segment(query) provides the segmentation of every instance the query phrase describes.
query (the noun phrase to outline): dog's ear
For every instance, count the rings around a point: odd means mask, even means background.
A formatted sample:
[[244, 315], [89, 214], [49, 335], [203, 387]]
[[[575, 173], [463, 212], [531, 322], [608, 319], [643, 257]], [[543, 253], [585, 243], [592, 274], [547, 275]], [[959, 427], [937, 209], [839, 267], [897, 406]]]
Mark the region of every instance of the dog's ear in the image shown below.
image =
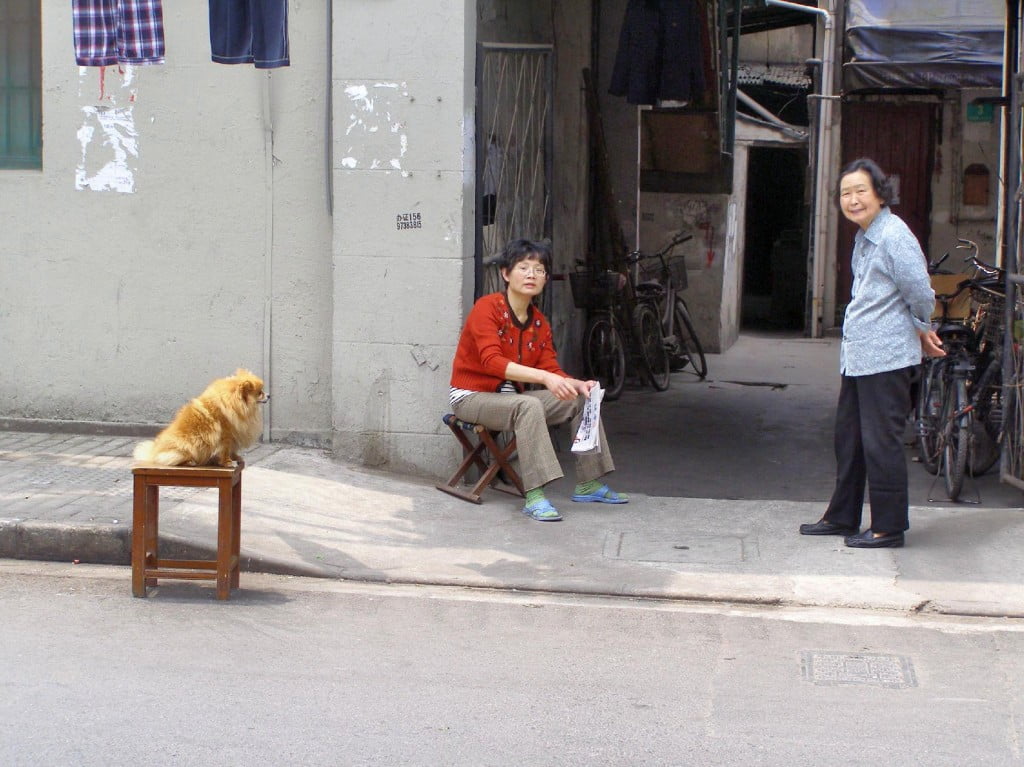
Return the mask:
[[247, 369], [239, 367], [236, 370], [234, 374], [235, 377], [247, 377], [252, 376], [252, 373]]

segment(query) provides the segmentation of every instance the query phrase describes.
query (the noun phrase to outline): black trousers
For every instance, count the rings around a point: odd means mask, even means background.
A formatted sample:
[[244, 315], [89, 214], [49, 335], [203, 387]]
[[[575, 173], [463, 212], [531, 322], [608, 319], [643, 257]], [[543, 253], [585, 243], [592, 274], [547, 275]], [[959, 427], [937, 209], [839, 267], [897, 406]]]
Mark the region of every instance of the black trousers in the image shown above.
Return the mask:
[[842, 376], [835, 426], [835, 451], [837, 462], [836, 486], [824, 518], [830, 522], [860, 529], [866, 481], [871, 511], [871, 529], [875, 532], [887, 533], [908, 530], [908, 482], [903, 440], [906, 419], [910, 406], [910, 388], [912, 367], [865, 376]]

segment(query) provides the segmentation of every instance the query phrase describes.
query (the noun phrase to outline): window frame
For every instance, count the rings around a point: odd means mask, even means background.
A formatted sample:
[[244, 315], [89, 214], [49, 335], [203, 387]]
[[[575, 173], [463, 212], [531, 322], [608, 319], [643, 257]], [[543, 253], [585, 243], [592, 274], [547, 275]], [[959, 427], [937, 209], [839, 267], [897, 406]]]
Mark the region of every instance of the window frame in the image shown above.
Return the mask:
[[37, 170], [42, 168], [42, 41], [41, 0], [2, 0], [0, 11], [0, 170]]

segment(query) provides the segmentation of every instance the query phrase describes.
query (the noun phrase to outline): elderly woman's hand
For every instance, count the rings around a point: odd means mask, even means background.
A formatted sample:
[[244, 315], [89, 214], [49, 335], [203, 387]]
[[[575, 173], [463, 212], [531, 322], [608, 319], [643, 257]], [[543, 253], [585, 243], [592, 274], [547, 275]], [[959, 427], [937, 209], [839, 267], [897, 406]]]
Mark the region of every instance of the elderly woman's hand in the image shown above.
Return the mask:
[[934, 330], [930, 330], [926, 332], [919, 332], [920, 339], [922, 348], [922, 352], [925, 356], [933, 358], [946, 356], [946, 352], [942, 348], [942, 341]]

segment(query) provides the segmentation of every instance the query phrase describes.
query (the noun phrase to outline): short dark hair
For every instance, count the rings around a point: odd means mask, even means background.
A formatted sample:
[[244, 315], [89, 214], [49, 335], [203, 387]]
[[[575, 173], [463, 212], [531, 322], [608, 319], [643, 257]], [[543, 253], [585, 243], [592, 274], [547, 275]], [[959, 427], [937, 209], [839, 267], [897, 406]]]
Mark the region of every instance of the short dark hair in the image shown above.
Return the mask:
[[875, 194], [881, 199], [883, 208], [891, 202], [893, 195], [892, 183], [876, 162], [869, 158], [858, 158], [844, 167], [839, 176], [839, 185], [836, 190], [838, 200], [842, 179], [848, 175], [860, 171], [865, 171], [869, 175]]
[[504, 249], [498, 264], [501, 269], [511, 269], [520, 262], [532, 258], [537, 258], [544, 267], [546, 271], [550, 273], [552, 269], [552, 259], [550, 243], [545, 240], [536, 241], [525, 239], [516, 239], [509, 242]]

